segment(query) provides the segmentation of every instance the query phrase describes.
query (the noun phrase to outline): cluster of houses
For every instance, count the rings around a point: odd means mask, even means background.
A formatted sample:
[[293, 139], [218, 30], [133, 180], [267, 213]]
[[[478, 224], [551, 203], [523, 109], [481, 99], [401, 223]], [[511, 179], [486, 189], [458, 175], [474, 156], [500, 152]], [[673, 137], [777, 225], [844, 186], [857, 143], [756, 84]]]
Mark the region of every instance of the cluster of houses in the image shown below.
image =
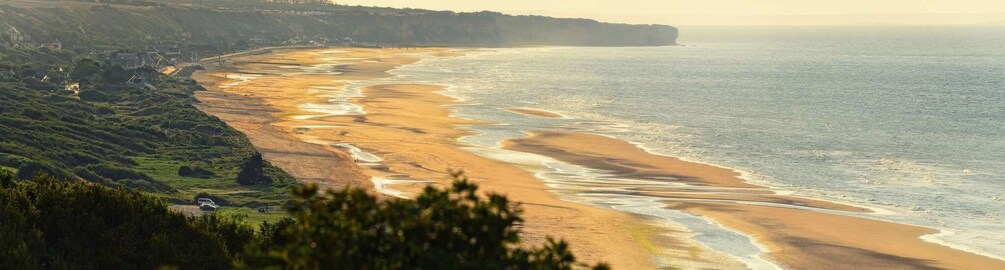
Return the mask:
[[[154, 69], [158, 69], [171, 65], [187, 62], [198, 62], [204, 54], [212, 54], [221, 53], [220, 48], [214, 45], [207, 44], [189, 43], [192, 33], [184, 32], [179, 40], [159, 40], [155, 41], [153, 37], [148, 35], [149, 44], [137, 52], [122, 52], [112, 53], [106, 56], [105, 63], [120, 66], [127, 70], [147, 67]], [[362, 43], [358, 44], [354, 39], [348, 37], [340, 38], [329, 37], [322, 35], [308, 35], [300, 34], [279, 42], [269, 40], [262, 35], [256, 35], [246, 40], [250, 47], [261, 47], [279, 45], [295, 45], [322, 46], [332, 44], [340, 44], [346, 46], [374, 46], [374, 44]], [[8, 26], [6, 37], [14, 48], [36, 49], [45, 48], [56, 50], [64, 49], [61, 41], [57, 40], [45, 42], [30, 42], [30, 38], [13, 26]], [[0, 71], [0, 77], [12, 77], [17, 74], [7, 74], [13, 71]], [[90, 55], [95, 56], [94, 51]]]
[[141, 52], [122, 52], [109, 55], [107, 59], [108, 64], [121, 66], [125, 69], [133, 69], [145, 67], [156, 69], [183, 61], [194, 61], [198, 59], [199, 54], [197, 49], [204, 49], [197, 45], [189, 45], [192, 48], [188, 54], [183, 53], [183, 46], [176, 41], [165, 40], [163, 41], [155, 41], [150, 44]]
[[115, 53], [109, 56], [108, 61], [109, 65], [118, 65], [127, 70], [147, 67], [156, 69], [161, 67], [165, 63], [163, 57], [156, 53], [145, 52], [143, 53]]
[[[283, 45], [302, 45], [321, 46], [326, 45], [332, 43], [332, 39], [325, 36], [320, 35], [310, 36], [302, 35], [298, 35], [290, 38], [282, 42]], [[338, 41], [337, 37], [334, 41]]]

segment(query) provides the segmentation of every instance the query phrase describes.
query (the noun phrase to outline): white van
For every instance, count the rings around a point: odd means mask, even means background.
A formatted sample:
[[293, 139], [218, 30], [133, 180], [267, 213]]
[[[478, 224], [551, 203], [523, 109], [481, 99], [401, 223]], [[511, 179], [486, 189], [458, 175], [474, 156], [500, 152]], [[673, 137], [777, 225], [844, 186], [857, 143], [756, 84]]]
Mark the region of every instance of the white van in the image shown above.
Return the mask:
[[197, 199], [197, 204], [202, 205], [207, 204], [216, 206], [216, 203], [212, 200], [208, 198], [201, 198]]

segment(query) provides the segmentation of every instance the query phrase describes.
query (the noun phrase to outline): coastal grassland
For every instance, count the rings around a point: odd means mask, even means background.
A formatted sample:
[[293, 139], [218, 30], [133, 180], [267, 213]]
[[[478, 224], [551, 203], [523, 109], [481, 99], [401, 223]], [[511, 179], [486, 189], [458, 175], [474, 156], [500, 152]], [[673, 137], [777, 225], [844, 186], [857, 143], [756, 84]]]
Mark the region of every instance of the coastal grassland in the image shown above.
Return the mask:
[[[81, 82], [80, 94], [64, 90], [59, 84], [34, 80], [30, 77], [10, 78], [0, 85], [0, 139], [0, 166], [17, 169], [19, 179], [29, 179], [40, 172], [67, 179], [80, 179], [100, 184], [138, 189], [174, 203], [191, 203], [198, 194], [214, 196], [227, 202], [226, 207], [245, 207], [251, 209], [268, 205], [277, 207], [291, 198], [286, 188], [296, 184], [293, 178], [264, 161], [245, 136], [219, 120], [196, 109], [193, 94], [202, 89], [191, 80], [164, 76], [149, 68], [128, 71], [83, 59], [71, 65], [66, 80]], [[144, 77], [144, 83], [125, 83], [132, 76]], [[243, 184], [237, 183], [242, 170], [247, 170]], [[182, 168], [199, 168], [193, 173], [183, 173]]]
[[[285, 212], [278, 210], [290, 200], [290, 187], [295, 186], [292, 182], [269, 185], [240, 185], [234, 179], [238, 173], [237, 168], [219, 167], [206, 167], [205, 169], [215, 172], [212, 176], [203, 175], [187, 176], [178, 175], [179, 167], [188, 166], [187, 162], [156, 157], [137, 157], [132, 159], [137, 163], [135, 170], [151, 177], [171, 187], [177, 191], [172, 193], [151, 193], [155, 197], [161, 198], [170, 203], [183, 204], [188, 204], [200, 197], [209, 197], [222, 207], [215, 214], [237, 219], [247, 224], [256, 225], [264, 221], [274, 222], [286, 216]], [[266, 207], [270, 210], [266, 214], [257, 211]]]
[[178, 190], [178, 192], [164, 195], [168, 198], [180, 200], [191, 200], [200, 193], [207, 193], [224, 199], [227, 205], [255, 207], [266, 204], [279, 205], [289, 199], [288, 188], [293, 184], [255, 185], [240, 185], [234, 179], [238, 172], [236, 168], [212, 167], [218, 175], [210, 176], [178, 176], [178, 169], [188, 163], [180, 161], [154, 157], [140, 157], [132, 159], [138, 163], [134, 169]]
[[273, 223], [279, 222], [286, 218], [290, 217], [288, 213], [284, 211], [280, 204], [273, 207], [270, 207], [268, 212], [266, 213], [259, 212], [258, 210], [246, 207], [240, 207], [236, 208], [232, 207], [219, 209], [214, 214], [228, 219], [235, 220], [243, 224], [254, 226], [260, 225], [264, 222]]

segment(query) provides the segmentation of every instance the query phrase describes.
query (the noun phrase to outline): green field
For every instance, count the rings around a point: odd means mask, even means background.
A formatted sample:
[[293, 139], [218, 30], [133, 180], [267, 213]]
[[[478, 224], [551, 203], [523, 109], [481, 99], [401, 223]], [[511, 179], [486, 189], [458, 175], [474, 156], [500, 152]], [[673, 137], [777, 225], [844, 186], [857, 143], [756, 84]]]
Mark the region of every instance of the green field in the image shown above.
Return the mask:
[[[219, 175], [208, 177], [186, 177], [177, 175], [179, 168], [188, 163], [168, 159], [148, 157], [132, 158], [138, 164], [134, 169], [149, 176], [173, 188], [177, 192], [169, 193], [152, 193], [155, 197], [159, 197], [172, 204], [193, 204], [198, 194], [207, 194], [222, 206], [215, 214], [236, 218], [250, 225], [256, 225], [264, 221], [272, 222], [287, 216], [281, 208], [290, 198], [289, 186], [263, 185], [244, 186], [238, 184], [232, 176], [237, 174], [237, 169], [212, 168]], [[270, 211], [266, 213], [261, 213], [257, 210], [267, 206]]]

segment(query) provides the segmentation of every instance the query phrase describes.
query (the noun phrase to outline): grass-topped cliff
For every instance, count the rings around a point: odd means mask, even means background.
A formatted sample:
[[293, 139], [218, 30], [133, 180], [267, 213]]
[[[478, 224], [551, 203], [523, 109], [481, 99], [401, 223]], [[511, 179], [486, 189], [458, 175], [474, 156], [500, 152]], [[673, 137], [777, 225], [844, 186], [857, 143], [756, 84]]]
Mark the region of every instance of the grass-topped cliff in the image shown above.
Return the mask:
[[560, 19], [537, 16], [512, 16], [494, 12], [462, 13], [422, 10], [352, 7], [333, 5], [294, 5], [252, 1], [161, 1], [155, 2], [113, 1], [121, 4], [97, 4], [92, 2], [52, 1], [20, 1], [0, 3], [0, 26], [5, 30], [12, 26], [37, 41], [61, 40], [68, 49], [89, 49], [128, 44], [142, 47], [152, 40], [188, 40], [193, 43], [215, 46], [222, 49], [251, 40], [262, 42], [276, 43], [299, 37], [324, 37], [332, 41], [345, 41], [349, 39], [357, 43], [426, 46], [510, 46], [533, 45], [607, 46], [651, 46], [676, 44], [677, 28], [663, 25], [635, 25], [603, 23], [586, 19]]

